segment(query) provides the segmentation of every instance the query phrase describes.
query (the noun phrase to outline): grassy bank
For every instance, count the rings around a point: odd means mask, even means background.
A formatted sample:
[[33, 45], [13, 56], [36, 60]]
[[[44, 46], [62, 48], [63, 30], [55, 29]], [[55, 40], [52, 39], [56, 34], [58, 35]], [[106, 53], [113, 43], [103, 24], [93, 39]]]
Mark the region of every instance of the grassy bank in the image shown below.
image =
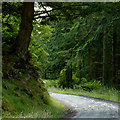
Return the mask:
[[120, 92], [112, 88], [102, 87], [98, 88], [100, 89], [89, 91], [91, 92], [80, 89], [64, 89], [52, 87], [51, 87], [47, 89], [49, 90], [47, 91], [52, 92], [58, 93], [69, 94], [80, 95], [92, 97], [106, 99], [104, 100], [109, 100], [113, 101], [120, 102], [119, 95]]
[[58, 101], [53, 100], [48, 94], [47, 98], [47, 102], [43, 101], [41, 98], [35, 99], [31, 97], [21, 90], [19, 89], [15, 91], [12, 91], [15, 89], [15, 85], [9, 82], [6, 83], [8, 84], [6, 84], [9, 89], [9, 92], [7, 89], [3, 88], [3, 116], [1, 117], [6, 118], [59, 118], [63, 116], [65, 111], [64, 106]]
[[65, 110], [63, 105], [58, 101], [56, 101], [51, 98], [50, 101], [50, 103], [46, 105], [45, 104], [37, 106], [36, 104], [36, 107], [34, 103], [33, 106], [27, 106], [29, 107], [23, 106], [26, 110], [23, 110], [25, 111], [19, 113], [9, 114], [9, 112], [3, 113], [5, 114], [1, 117], [6, 118], [59, 118], [63, 117], [64, 113], [65, 115]]
[[3, 76], [2, 83], [2, 117], [5, 118], [58, 118], [63, 116], [65, 109], [64, 111], [64, 106], [59, 103], [59, 102], [52, 99], [49, 95], [47, 89], [46, 89], [44, 84], [40, 77], [39, 70], [40, 68], [35, 66], [28, 62], [27, 64], [25, 61], [23, 61], [21, 62], [19, 58], [15, 60], [16, 56], [12, 56], [11, 60], [10, 58], [9, 60], [7, 56], [4, 58]]

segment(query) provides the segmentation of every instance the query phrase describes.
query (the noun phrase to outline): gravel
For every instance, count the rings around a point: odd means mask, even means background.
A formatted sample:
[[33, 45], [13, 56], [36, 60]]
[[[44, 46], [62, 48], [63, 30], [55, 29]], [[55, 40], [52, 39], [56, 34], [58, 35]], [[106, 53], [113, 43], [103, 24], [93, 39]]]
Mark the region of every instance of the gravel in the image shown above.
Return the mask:
[[66, 105], [71, 107], [73, 109], [71, 110], [77, 111], [75, 115], [72, 116], [72, 118], [119, 118], [120, 120], [119, 108], [120, 104], [114, 103], [113, 101], [113, 103], [108, 101], [98, 100], [100, 99], [95, 99], [87, 97], [80, 96], [74, 95], [62, 94], [58, 93], [54, 93], [50, 92], [50, 96], [56, 99], [57, 99]]

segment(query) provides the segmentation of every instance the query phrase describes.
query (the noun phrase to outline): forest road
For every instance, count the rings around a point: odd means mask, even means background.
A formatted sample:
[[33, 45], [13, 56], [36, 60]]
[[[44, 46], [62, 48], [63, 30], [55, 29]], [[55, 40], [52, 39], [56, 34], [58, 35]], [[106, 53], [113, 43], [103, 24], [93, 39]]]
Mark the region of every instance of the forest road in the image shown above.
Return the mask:
[[76, 111], [76, 113], [69, 119], [80, 118], [110, 118], [114, 119], [115, 118], [120, 119], [120, 113], [119, 113], [120, 111], [119, 106], [120, 108], [120, 104], [112, 102], [106, 101], [101, 100], [87, 97], [82, 96], [72, 95], [56, 93], [49, 92], [50, 96], [60, 101], [71, 108], [73, 110], [71, 111]]

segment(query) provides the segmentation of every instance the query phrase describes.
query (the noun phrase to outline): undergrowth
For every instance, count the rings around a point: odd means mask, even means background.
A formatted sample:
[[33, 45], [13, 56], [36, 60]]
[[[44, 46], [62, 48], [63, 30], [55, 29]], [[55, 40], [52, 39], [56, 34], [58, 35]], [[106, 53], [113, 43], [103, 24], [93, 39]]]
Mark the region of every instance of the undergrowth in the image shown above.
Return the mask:
[[120, 91], [112, 87], [108, 87], [103, 85], [100, 81], [93, 80], [91, 81], [86, 80], [88, 79], [82, 78], [80, 83], [79, 84], [77, 83], [76, 85], [76, 82], [73, 86], [73, 88], [67, 88], [67, 87], [63, 89], [63, 87], [61, 86], [59, 86], [59, 80], [44, 80], [45, 85], [48, 89], [49, 92], [61, 93], [68, 94], [80, 95], [92, 97], [106, 99], [104, 100], [109, 100], [113, 101], [120, 102], [119, 96], [120, 92]]

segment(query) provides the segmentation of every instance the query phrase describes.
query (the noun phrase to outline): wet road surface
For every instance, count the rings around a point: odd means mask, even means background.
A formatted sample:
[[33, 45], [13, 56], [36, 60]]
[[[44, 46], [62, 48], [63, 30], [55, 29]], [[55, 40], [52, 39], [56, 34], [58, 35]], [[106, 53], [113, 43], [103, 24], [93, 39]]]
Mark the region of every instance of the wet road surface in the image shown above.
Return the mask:
[[119, 109], [118, 109], [120, 105], [116, 103], [112, 103], [107, 101], [103, 101], [98, 99], [96, 99], [80, 96], [75, 95], [61, 94], [57, 93], [53, 93], [49, 92], [50, 96], [60, 101], [66, 105], [71, 107], [72, 109], [72, 110], [76, 111], [76, 114], [71, 118], [118, 118], [120, 119]]

